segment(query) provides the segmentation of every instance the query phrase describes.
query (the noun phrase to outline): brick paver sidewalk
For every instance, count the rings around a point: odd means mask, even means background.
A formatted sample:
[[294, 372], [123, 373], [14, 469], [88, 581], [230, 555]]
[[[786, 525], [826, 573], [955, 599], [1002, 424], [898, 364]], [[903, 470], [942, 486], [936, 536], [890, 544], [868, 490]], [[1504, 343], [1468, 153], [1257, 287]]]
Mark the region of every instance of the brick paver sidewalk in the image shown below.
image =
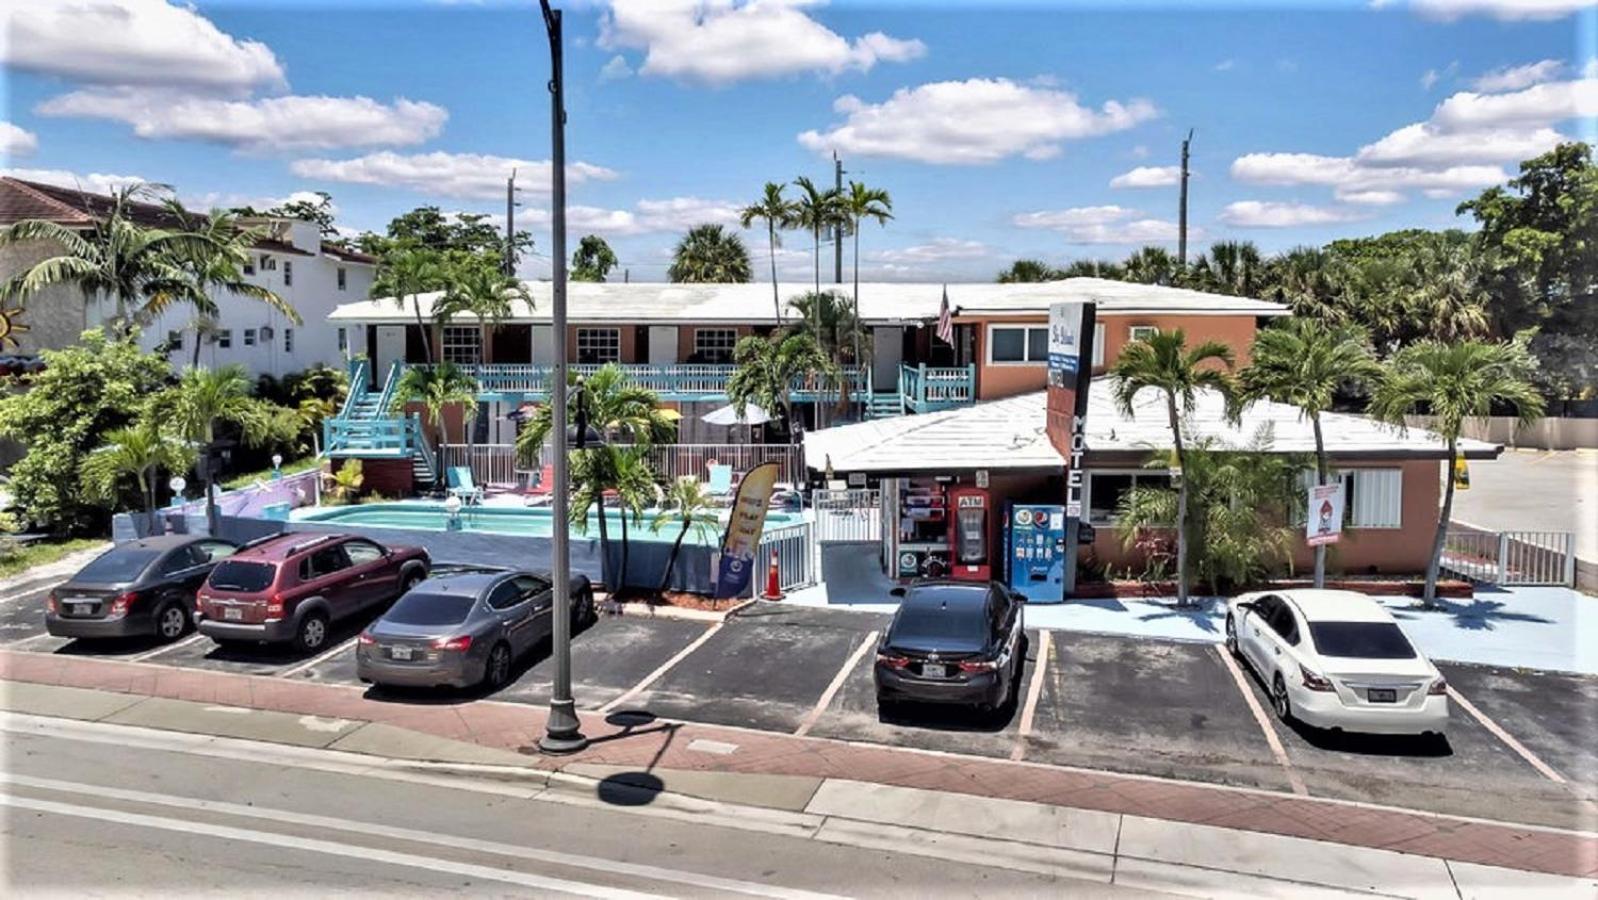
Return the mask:
[[[660, 721], [629, 725], [619, 716], [584, 715], [584, 732], [595, 742], [586, 752], [570, 757], [531, 757], [532, 764], [551, 769], [577, 762], [646, 768], [818, 776], [1041, 803], [1285, 835], [1482, 864], [1581, 877], [1598, 877], [1598, 835], [1493, 823], [1260, 791], [761, 732], [697, 724]], [[390, 702], [368, 697], [362, 688], [99, 659], [0, 650], [0, 679], [105, 690], [258, 709], [380, 722], [429, 734], [504, 749], [528, 747], [543, 733], [544, 708], [498, 701]], [[737, 746], [731, 753], [691, 749], [696, 740]]]

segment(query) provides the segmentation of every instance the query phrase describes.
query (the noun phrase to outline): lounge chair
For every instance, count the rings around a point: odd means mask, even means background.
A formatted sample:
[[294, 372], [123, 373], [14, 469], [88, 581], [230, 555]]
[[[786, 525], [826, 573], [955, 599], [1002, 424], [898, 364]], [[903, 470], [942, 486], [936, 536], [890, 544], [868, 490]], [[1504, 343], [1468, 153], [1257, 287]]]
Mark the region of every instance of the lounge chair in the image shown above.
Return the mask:
[[465, 503], [480, 503], [483, 498], [483, 489], [475, 484], [469, 467], [463, 466], [455, 466], [449, 468], [446, 473], [447, 487], [449, 495], [458, 497]]
[[551, 503], [554, 486], [554, 468], [552, 464], [545, 464], [537, 474], [536, 482], [525, 491], [525, 503], [529, 506], [539, 506]]
[[708, 474], [707, 493], [716, 498], [730, 500], [733, 492], [733, 471], [730, 465], [712, 463], [707, 465]]

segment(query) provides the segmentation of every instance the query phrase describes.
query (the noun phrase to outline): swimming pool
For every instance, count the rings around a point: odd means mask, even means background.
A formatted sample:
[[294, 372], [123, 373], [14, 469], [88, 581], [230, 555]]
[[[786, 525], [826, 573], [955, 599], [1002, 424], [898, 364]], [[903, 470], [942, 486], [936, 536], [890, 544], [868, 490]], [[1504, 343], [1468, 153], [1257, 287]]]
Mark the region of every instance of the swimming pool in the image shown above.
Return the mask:
[[[305, 509], [295, 512], [295, 521], [442, 532], [447, 530], [447, 514], [441, 504], [419, 502], [395, 502]], [[461, 509], [461, 531], [548, 538], [552, 535], [552, 514], [548, 508], [529, 508], [472, 506]], [[645, 511], [641, 526], [629, 523], [629, 540], [673, 542], [680, 525], [665, 524], [657, 534], [648, 527], [654, 512]], [[801, 522], [803, 515], [772, 510], [766, 518], [767, 530]], [[691, 529], [684, 544], [714, 545], [720, 538], [723, 525], [719, 524], [702, 536]], [[620, 513], [607, 509], [607, 528], [613, 540], [621, 534]], [[586, 533], [574, 528], [571, 534], [588, 538], [598, 538], [598, 515], [590, 513]]]

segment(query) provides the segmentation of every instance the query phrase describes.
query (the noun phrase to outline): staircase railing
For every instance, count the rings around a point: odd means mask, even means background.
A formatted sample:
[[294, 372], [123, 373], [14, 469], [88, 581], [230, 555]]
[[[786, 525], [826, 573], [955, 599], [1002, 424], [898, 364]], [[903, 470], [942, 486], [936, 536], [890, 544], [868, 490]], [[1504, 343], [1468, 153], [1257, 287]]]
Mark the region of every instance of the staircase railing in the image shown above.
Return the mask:
[[923, 364], [914, 367], [902, 365], [900, 377], [900, 389], [906, 408], [918, 413], [935, 411], [971, 403], [975, 396], [975, 366], [953, 367], [928, 367]]
[[397, 385], [404, 370], [404, 363], [396, 361], [392, 363], [384, 383], [384, 386], [377, 405], [378, 417], [385, 416], [389, 411]]
[[418, 415], [413, 414], [405, 417], [405, 446], [422, 460], [430, 472], [437, 472], [434, 454], [427, 442], [422, 429], [422, 424]]
[[348, 418], [357, 404], [368, 392], [367, 384], [368, 380], [369, 362], [364, 358], [351, 360], [349, 370], [349, 387], [345, 401], [337, 416], [343, 418]]

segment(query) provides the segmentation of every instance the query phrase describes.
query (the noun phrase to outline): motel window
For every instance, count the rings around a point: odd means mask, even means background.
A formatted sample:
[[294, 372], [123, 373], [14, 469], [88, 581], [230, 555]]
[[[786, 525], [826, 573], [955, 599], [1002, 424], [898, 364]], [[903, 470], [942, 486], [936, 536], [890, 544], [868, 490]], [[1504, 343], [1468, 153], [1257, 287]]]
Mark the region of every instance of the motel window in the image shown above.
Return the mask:
[[1170, 488], [1170, 478], [1165, 472], [1153, 470], [1110, 470], [1086, 472], [1084, 482], [1084, 503], [1088, 511], [1088, 521], [1094, 525], [1109, 526], [1115, 524], [1122, 501], [1134, 487], [1153, 488]]
[[243, 274], [247, 276], [256, 274], [256, 266], [254, 257], [248, 257], [243, 265]]
[[183, 332], [179, 330], [169, 330], [166, 342], [169, 348], [169, 352], [179, 351], [183, 349]]
[[730, 364], [733, 360], [733, 350], [738, 338], [736, 329], [728, 328], [695, 329], [694, 355], [702, 362], [708, 364]]
[[476, 326], [449, 326], [443, 329], [443, 359], [448, 362], [463, 365], [478, 364], [481, 359], [481, 332]]
[[1156, 326], [1140, 325], [1129, 326], [1129, 332], [1128, 330], [1129, 341], [1145, 341], [1153, 337], [1158, 334], [1159, 330]]
[[340, 353], [347, 352], [349, 348], [348, 333], [346, 327], [339, 327], [336, 332], [337, 338], [337, 348]]
[[229, 329], [224, 329], [217, 333], [217, 344], [220, 348], [225, 349], [231, 348], [232, 342], [232, 331]]
[[268, 254], [262, 254], [260, 267], [262, 271], [274, 271], [277, 269], [276, 260]]
[[283, 265], [283, 277], [285, 286], [292, 286], [293, 282], [293, 276], [292, 261], [285, 261]]
[[294, 329], [286, 326], [283, 331], [284, 343], [284, 352], [293, 352], [294, 346]]
[[995, 325], [989, 327], [989, 340], [988, 363], [993, 364], [1043, 364], [1047, 362], [1048, 334], [1047, 325], [1025, 326], [1003, 326]]
[[[1402, 469], [1347, 469], [1334, 472], [1342, 480], [1344, 491], [1344, 528], [1396, 529], [1402, 526]], [[1306, 471], [1300, 479], [1304, 489], [1315, 483], [1314, 471]], [[1295, 522], [1302, 522], [1303, 502], [1295, 505]]]
[[245, 329], [243, 333], [243, 342], [245, 346], [254, 346], [256, 343], [257, 333], [256, 329]]
[[343, 266], [336, 269], [336, 280], [337, 290], [344, 291], [347, 289], [347, 271]]
[[612, 328], [578, 328], [576, 334], [577, 362], [581, 364], [602, 364], [620, 361], [620, 330]]

